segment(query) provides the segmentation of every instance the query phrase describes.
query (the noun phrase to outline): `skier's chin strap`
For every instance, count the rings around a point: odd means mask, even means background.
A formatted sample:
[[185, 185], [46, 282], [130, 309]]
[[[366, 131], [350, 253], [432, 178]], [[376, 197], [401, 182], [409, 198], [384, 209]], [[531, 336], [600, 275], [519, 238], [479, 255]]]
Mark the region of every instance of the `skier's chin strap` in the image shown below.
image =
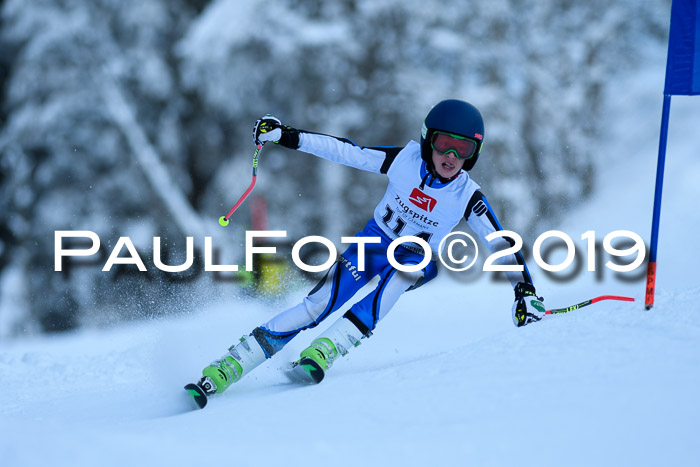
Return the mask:
[[437, 178], [442, 184], [446, 184], [455, 179], [459, 176], [460, 172], [458, 172], [453, 176], [449, 178], [445, 178], [440, 176], [437, 172], [432, 161], [427, 163], [426, 164], [427, 172], [423, 178], [420, 185], [420, 189], [423, 190], [429, 177], [431, 178], [427, 186], [431, 187], [433, 183]]

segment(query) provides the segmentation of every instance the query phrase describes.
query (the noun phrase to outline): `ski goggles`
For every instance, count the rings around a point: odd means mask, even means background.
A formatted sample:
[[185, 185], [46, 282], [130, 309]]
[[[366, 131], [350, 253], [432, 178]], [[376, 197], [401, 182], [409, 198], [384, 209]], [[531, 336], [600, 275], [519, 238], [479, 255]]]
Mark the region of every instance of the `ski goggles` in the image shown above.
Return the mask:
[[431, 141], [431, 148], [444, 155], [452, 152], [457, 159], [470, 159], [475, 155], [478, 146], [476, 141], [472, 139], [451, 133], [436, 131], [432, 134]]

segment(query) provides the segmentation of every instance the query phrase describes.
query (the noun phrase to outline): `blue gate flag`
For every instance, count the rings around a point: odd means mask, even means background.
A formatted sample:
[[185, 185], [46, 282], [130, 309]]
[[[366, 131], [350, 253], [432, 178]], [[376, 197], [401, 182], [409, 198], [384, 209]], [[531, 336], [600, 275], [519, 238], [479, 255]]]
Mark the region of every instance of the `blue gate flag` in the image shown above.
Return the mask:
[[700, 95], [700, 0], [673, 0], [672, 3], [668, 53], [664, 95]]

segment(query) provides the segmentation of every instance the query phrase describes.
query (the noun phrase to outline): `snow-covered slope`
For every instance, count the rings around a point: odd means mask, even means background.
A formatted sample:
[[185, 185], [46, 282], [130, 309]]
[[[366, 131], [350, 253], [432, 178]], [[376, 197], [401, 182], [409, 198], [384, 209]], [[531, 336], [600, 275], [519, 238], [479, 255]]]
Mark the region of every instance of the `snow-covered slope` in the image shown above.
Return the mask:
[[[17, 340], [0, 343], [0, 378], [3, 398], [0, 407], [0, 451], [3, 465], [24, 466], [98, 465], [102, 466], [214, 464], [219, 465], [486, 465], [700, 465], [700, 287], [692, 260], [698, 259], [692, 244], [700, 225], [694, 206], [699, 194], [700, 100], [674, 98], [659, 258], [657, 305], [650, 313], [642, 310], [644, 282], [624, 283], [605, 273], [602, 283], [589, 273], [563, 284], [549, 280], [531, 264], [538, 288], [549, 307], [564, 306], [607, 293], [633, 295], [638, 303], [605, 302], [517, 330], [510, 319], [511, 293], [508, 286], [483, 279], [465, 286], [446, 276], [402, 298], [370, 340], [336, 363], [321, 386], [299, 387], [287, 383], [278, 368], [303, 348], [318, 331], [305, 332], [281, 353], [201, 411], [192, 411], [181, 385], [197, 377], [203, 365], [222, 354], [231, 343], [275, 312], [260, 304], [234, 300], [185, 315], [106, 330], [89, 330], [61, 336]], [[662, 69], [619, 83], [602, 157], [600, 191], [558, 227], [576, 239], [588, 229], [604, 234], [617, 229], [633, 230], [648, 239], [661, 102]]]
[[[317, 387], [289, 386], [276, 368], [285, 358], [271, 361], [202, 411], [190, 411], [180, 386], [205, 362], [220, 353], [251, 317], [261, 318], [264, 311], [212, 310], [182, 319], [121, 329], [4, 346], [0, 367], [3, 383], [2, 452], [9, 465], [183, 465], [187, 461], [252, 465], [279, 461], [289, 466], [320, 462], [336, 465], [434, 465], [438, 463], [490, 465], [694, 465], [700, 454], [697, 441], [700, 405], [697, 401], [700, 329], [696, 317], [700, 292], [664, 296], [653, 313], [610, 302], [519, 330], [508, 323], [493, 326], [494, 310], [459, 310], [459, 296], [449, 296], [455, 310], [447, 321], [461, 332], [445, 332], [439, 321], [426, 321], [418, 307], [435, 299], [427, 293], [397, 311], [384, 329], [333, 368], [325, 382]], [[433, 293], [451, 293], [435, 286]]]

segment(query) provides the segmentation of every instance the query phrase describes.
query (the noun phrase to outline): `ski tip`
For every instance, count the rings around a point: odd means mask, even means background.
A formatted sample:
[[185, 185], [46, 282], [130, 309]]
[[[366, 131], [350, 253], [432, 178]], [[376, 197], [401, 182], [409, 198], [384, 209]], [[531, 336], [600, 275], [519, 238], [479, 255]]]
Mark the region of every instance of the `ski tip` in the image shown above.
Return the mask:
[[208, 399], [206, 394], [202, 388], [198, 385], [193, 383], [188, 384], [183, 387], [191, 397], [195, 404], [199, 409], [203, 409], [207, 405]]
[[310, 358], [304, 358], [300, 359], [299, 365], [303, 370], [304, 372], [308, 374], [312, 381], [316, 384], [320, 383], [323, 379], [325, 375], [325, 371], [321, 367], [316, 361]]
[[291, 368], [287, 371], [288, 378], [293, 382], [305, 384], [317, 384], [321, 382], [325, 376], [325, 372], [317, 362], [310, 358], [305, 357], [291, 364]]

